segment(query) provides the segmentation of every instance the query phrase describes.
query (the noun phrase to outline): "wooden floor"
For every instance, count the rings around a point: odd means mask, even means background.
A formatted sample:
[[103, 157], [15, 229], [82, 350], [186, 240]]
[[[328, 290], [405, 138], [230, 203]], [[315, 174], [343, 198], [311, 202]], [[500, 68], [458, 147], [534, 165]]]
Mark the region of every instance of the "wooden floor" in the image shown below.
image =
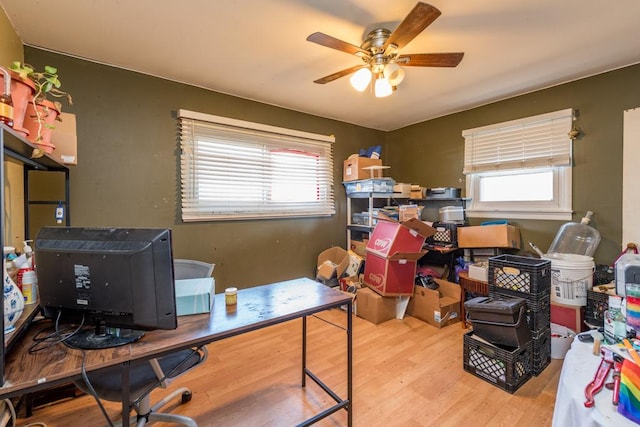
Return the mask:
[[[555, 360], [538, 376], [531, 379], [512, 395], [464, 371], [463, 366], [463, 330], [460, 323], [439, 329], [412, 317], [376, 325], [354, 316], [353, 426], [537, 426], [550, 426], [562, 360]], [[183, 406], [173, 402], [166, 407], [173, 412], [193, 416], [200, 426], [293, 426], [331, 404], [332, 400], [309, 380], [306, 389], [300, 388], [301, 319], [208, 345], [209, 358], [205, 365], [174, 381], [171, 386], [188, 385], [193, 391], [193, 400]], [[330, 324], [311, 317], [309, 321], [308, 366], [338, 393], [344, 393], [346, 371], [345, 332]], [[84, 396], [35, 410], [33, 416], [19, 421], [19, 426], [38, 421], [45, 422], [48, 427], [98, 426], [107, 424], [92, 397]], [[317, 424], [323, 426], [346, 426], [346, 413], [341, 411]], [[344, 312], [336, 310], [322, 313], [323, 318], [344, 326]], [[119, 419], [119, 404], [104, 402], [111, 419]], [[155, 402], [168, 390], [159, 390], [153, 394]]]

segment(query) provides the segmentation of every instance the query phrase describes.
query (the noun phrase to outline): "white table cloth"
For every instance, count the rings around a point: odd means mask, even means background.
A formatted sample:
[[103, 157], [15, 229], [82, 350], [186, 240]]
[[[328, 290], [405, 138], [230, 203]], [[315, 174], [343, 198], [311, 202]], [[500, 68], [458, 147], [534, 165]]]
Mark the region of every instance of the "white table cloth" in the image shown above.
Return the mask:
[[[589, 409], [583, 405], [586, 400], [585, 388], [593, 379], [600, 363], [601, 357], [592, 354], [593, 343], [583, 343], [576, 337], [565, 357], [558, 385], [552, 425], [554, 427], [591, 427], [600, 426], [623, 427], [630, 426], [639, 427], [635, 423], [619, 414], [616, 406], [612, 405], [612, 391], [604, 387], [595, 396], [595, 406]], [[612, 367], [606, 382], [611, 382]]]

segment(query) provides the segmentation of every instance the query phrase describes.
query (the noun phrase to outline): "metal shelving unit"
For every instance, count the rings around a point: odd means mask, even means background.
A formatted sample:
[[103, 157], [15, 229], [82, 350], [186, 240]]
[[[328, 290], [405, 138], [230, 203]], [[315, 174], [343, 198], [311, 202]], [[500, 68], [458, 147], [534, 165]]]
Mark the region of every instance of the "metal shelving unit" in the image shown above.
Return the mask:
[[[21, 136], [12, 129], [0, 123], [0, 144], [2, 148], [0, 156], [0, 173], [4, 181], [5, 173], [4, 160], [11, 157], [24, 165], [25, 205], [25, 239], [30, 237], [29, 221], [30, 207], [34, 204], [57, 204], [61, 201], [30, 200], [28, 191], [29, 183], [29, 173], [36, 171], [51, 171], [64, 174], [65, 187], [64, 191], [65, 197], [62, 202], [66, 208], [66, 226], [70, 225], [69, 209], [70, 205], [69, 194], [69, 169], [48, 154], [36, 159], [31, 158], [32, 153], [35, 146]], [[37, 303], [27, 307], [16, 324], [16, 329], [5, 337], [4, 330], [4, 317], [0, 322], [0, 330], [2, 330], [3, 344], [0, 348], [0, 387], [4, 382], [4, 362], [7, 349], [20, 337], [23, 330], [30, 322], [37, 312]], [[2, 224], [0, 228], [0, 239], [4, 243], [5, 234], [4, 229], [5, 219], [4, 215], [5, 198], [4, 185], [0, 189], [0, 205], [2, 209], [0, 220]]]

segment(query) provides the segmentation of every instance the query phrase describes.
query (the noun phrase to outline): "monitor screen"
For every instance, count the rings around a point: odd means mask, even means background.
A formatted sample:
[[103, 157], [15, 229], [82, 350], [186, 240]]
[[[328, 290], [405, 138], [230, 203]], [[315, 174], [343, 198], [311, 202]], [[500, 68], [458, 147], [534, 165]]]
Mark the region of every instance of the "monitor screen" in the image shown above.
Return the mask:
[[62, 323], [86, 325], [88, 329], [69, 338], [65, 342], [70, 345], [82, 348], [102, 348], [125, 344], [139, 339], [145, 330], [164, 329], [175, 329], [177, 325], [171, 233], [171, 229], [137, 228], [42, 227], [34, 242], [35, 259], [40, 303], [44, 316]]

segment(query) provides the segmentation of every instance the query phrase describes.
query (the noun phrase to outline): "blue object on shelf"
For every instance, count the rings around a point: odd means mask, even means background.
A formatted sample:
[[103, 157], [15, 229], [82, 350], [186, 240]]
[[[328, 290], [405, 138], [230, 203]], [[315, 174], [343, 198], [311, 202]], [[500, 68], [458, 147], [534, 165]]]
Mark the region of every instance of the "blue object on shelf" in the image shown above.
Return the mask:
[[498, 220], [482, 222], [480, 225], [482, 226], [489, 225], [504, 225], [508, 224], [508, 220], [504, 219], [506, 220]]

